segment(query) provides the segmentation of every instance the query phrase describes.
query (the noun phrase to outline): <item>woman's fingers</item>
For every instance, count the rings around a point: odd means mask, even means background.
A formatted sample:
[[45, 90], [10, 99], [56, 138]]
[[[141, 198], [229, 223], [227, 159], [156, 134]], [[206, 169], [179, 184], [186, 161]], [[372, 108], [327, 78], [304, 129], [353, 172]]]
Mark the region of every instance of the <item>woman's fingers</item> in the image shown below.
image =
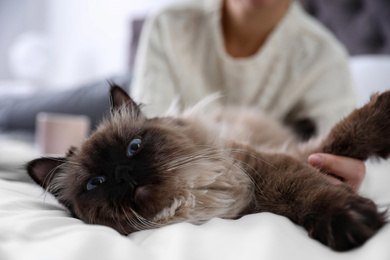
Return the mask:
[[[333, 175], [328, 175], [329, 181], [334, 184], [339, 184], [343, 182], [350, 186], [356, 191], [360, 188], [362, 182], [365, 176], [366, 169], [364, 163], [359, 160], [347, 157], [334, 155], [330, 154], [321, 153], [317, 153], [309, 156], [308, 161], [311, 165]], [[331, 176], [335, 175], [336, 177]]]

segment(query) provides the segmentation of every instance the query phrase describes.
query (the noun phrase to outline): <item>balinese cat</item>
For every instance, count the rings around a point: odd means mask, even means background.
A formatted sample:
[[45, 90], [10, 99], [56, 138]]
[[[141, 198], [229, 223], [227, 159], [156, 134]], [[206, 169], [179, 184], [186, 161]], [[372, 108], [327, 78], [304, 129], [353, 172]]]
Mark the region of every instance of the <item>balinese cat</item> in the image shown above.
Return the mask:
[[390, 92], [374, 95], [366, 106], [356, 110], [334, 127], [327, 137], [304, 143], [298, 142], [289, 130], [275, 122], [252, 111], [226, 108], [212, 110], [202, 102], [181, 115], [155, 118], [146, 118], [137, 104], [119, 86], [111, 86], [111, 116], [105, 119], [88, 139], [78, 148], [71, 148], [65, 158], [42, 158], [31, 161], [27, 166], [29, 175], [41, 186], [56, 197], [73, 215], [87, 223], [106, 225], [125, 235], [138, 230], [155, 228], [178, 222], [202, 223], [214, 217], [235, 219], [247, 214], [266, 211], [285, 216], [306, 229], [311, 237], [338, 251], [344, 251], [361, 245], [386, 223], [386, 214], [378, 211], [377, 207], [371, 200], [361, 197], [345, 185], [334, 185], [329, 183], [323, 173], [306, 163], [308, 155], [314, 152], [325, 152], [365, 160], [372, 156], [387, 158], [390, 152]]

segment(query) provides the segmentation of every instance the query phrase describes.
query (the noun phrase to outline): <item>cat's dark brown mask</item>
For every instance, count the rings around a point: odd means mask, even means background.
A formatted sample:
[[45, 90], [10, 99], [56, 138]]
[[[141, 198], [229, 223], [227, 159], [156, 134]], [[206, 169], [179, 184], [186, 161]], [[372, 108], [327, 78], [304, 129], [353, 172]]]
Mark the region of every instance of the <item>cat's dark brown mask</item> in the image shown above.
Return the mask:
[[[139, 230], [191, 219], [196, 223], [197, 206], [202, 207], [202, 203], [213, 203], [212, 199], [219, 200], [218, 196], [208, 198], [202, 189], [214, 183], [218, 169], [207, 169], [210, 175], [204, 173], [201, 177], [197, 177], [204, 170], [201, 163], [196, 163], [188, 167], [196, 159], [193, 155], [200, 149], [185, 133], [188, 129], [184, 121], [167, 117], [148, 119], [144, 116], [139, 107], [122, 89], [116, 86], [111, 86], [111, 116], [103, 121], [93, 134], [78, 148], [72, 148], [64, 158], [40, 158], [28, 163], [28, 173], [36, 182], [52, 194], [76, 216], [86, 222], [110, 226], [124, 234]], [[204, 211], [201, 220], [210, 218]], [[221, 207], [229, 208], [226, 203], [219, 202]]]

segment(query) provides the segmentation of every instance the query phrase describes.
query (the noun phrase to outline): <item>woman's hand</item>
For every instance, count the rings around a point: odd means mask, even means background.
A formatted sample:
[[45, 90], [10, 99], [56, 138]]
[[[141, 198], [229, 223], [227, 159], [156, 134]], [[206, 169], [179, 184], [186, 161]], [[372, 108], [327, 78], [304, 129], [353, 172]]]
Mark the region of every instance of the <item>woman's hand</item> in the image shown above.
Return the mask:
[[317, 153], [309, 156], [308, 161], [311, 165], [333, 175], [327, 175], [330, 182], [334, 184], [338, 184], [345, 183], [351, 187], [354, 191], [358, 191], [360, 187], [365, 176], [366, 169], [364, 163], [359, 160], [347, 157], [342, 156], [338, 156], [330, 154], [321, 153]]

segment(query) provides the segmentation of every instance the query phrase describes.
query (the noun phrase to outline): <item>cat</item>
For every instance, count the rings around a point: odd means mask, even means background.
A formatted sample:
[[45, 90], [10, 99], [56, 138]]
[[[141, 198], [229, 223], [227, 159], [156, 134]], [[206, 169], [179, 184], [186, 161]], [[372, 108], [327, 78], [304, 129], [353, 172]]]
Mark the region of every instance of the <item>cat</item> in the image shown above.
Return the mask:
[[304, 227], [310, 236], [337, 251], [345, 251], [361, 245], [386, 223], [386, 212], [380, 212], [375, 204], [369, 199], [361, 197], [348, 186], [330, 184], [323, 173], [306, 163], [308, 155], [315, 152], [324, 152], [365, 160], [371, 157], [388, 158], [390, 151], [390, 91], [374, 95], [368, 104], [353, 112], [334, 127], [326, 137], [314, 139], [304, 143], [297, 141], [292, 132], [280, 124], [255, 111], [235, 108], [212, 108], [208, 99], [179, 115], [151, 118], [147, 118], [136, 103], [119, 86], [111, 85], [110, 95], [111, 105], [111, 115], [105, 119], [79, 148], [72, 147], [64, 158], [45, 157], [33, 160], [27, 166], [27, 170], [32, 179], [53, 195], [68, 209], [71, 214], [87, 223], [106, 225], [125, 235], [140, 230], [156, 228], [179, 222], [201, 224], [214, 217], [236, 219], [244, 215], [259, 212], [270, 212], [288, 217], [293, 222]]

